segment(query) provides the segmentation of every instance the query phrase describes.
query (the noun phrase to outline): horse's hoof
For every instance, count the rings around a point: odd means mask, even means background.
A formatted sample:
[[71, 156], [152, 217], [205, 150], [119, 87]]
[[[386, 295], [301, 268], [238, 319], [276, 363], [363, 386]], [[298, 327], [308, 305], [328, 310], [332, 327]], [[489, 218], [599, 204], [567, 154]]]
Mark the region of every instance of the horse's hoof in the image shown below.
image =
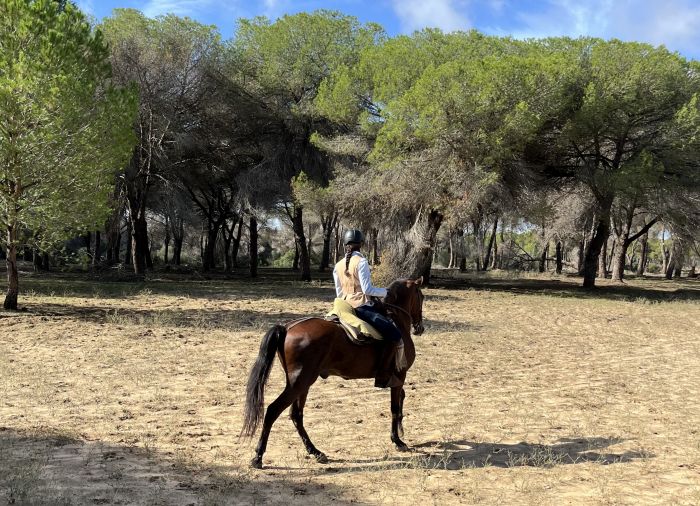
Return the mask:
[[327, 456], [323, 453], [318, 453], [320, 454], [315, 455], [316, 461], [319, 463], [324, 464], [329, 462], [329, 460]]
[[405, 443], [401, 442], [397, 443], [396, 444], [397, 451], [402, 452], [408, 452], [411, 450], [410, 449]]
[[263, 465], [262, 464], [262, 458], [260, 457], [256, 457], [251, 460], [250, 465], [253, 468], [258, 469], [262, 469]]

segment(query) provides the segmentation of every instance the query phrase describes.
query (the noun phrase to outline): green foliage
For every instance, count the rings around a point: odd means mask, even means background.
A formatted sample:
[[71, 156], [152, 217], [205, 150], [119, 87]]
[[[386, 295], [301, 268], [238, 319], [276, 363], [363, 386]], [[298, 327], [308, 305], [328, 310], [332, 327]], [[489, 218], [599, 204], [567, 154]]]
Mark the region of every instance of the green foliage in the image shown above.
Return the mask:
[[334, 11], [320, 10], [312, 13], [302, 13], [284, 16], [272, 23], [266, 18], [245, 19], [239, 20], [238, 30], [232, 45], [243, 82], [254, 87], [256, 91], [274, 101], [276, 106], [293, 114], [313, 115], [313, 101], [323, 80], [337, 69], [346, 68], [357, 61], [359, 53], [367, 46], [384, 37], [383, 30], [376, 24], [361, 25], [356, 18]]
[[114, 88], [108, 84], [111, 75], [107, 47], [99, 30], [92, 30], [82, 13], [69, 1], [62, 10], [54, 0], [8, 0], [0, 4], [0, 224], [5, 231], [9, 227], [31, 231], [34, 238], [45, 244], [54, 243], [77, 231], [102, 224], [108, 213], [108, 198], [113, 187], [115, 171], [127, 160], [134, 143], [131, 127], [136, 105], [133, 90]]

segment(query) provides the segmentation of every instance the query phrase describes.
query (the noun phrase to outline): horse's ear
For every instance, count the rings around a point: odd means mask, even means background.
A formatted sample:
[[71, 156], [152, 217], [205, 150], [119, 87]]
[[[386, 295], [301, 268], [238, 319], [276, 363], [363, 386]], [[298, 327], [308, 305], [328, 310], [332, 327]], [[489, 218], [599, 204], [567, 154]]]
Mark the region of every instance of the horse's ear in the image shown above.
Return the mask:
[[413, 281], [417, 286], [421, 286], [423, 282], [423, 276], [420, 277]]

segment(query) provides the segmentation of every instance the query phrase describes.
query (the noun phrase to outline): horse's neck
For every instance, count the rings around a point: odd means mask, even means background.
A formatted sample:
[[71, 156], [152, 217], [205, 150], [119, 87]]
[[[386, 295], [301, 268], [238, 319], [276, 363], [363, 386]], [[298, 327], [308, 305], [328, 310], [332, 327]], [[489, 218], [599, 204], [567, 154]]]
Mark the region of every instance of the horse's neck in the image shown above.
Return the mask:
[[411, 321], [410, 314], [407, 307], [402, 304], [396, 304], [394, 305], [402, 310], [393, 310], [394, 317], [394, 321], [405, 339], [411, 339]]

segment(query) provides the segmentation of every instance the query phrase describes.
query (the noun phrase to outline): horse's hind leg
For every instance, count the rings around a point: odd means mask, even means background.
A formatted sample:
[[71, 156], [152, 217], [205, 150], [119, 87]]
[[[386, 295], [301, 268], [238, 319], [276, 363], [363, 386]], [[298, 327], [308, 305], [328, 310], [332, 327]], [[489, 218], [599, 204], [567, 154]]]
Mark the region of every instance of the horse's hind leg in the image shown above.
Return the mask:
[[307, 387], [292, 404], [290, 416], [303, 442], [308, 453], [316, 458], [317, 461], [321, 463], [327, 463], [328, 459], [327, 456], [316, 448], [310, 439], [303, 425], [303, 411], [308, 393], [308, 389]]
[[399, 451], [408, 451], [409, 449], [407, 445], [400, 439], [403, 434], [402, 420], [403, 416], [403, 403], [405, 396], [404, 387], [400, 386], [391, 388], [391, 408], [392, 416], [391, 439]]
[[286, 408], [292, 404], [299, 394], [299, 392], [288, 384], [284, 391], [269, 405], [265, 414], [263, 427], [259, 441], [256, 448], [256, 455], [251, 462], [251, 466], [258, 469], [262, 468], [262, 457], [266, 449], [267, 444], [270, 431], [273, 424], [279, 416]]

